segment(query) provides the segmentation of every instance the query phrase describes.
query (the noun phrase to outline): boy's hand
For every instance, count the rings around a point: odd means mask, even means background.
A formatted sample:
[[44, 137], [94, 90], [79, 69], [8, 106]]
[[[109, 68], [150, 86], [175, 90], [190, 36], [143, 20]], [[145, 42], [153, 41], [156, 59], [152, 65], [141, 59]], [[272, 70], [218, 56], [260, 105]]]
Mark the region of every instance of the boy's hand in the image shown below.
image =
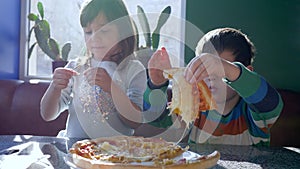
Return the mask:
[[191, 60], [187, 67], [185, 71], [185, 77], [188, 82], [193, 83], [203, 80], [208, 77], [221, 78], [226, 78], [232, 81], [236, 80], [238, 77], [240, 73], [240, 69], [236, 65], [231, 62], [224, 59], [216, 55], [211, 54], [207, 53], [204, 53], [199, 56], [197, 56]]
[[105, 69], [101, 68], [89, 68], [84, 72], [84, 76], [86, 77], [89, 84], [92, 85], [97, 85], [101, 87], [103, 91], [110, 93], [111, 91], [111, 86], [112, 80], [110, 76]]
[[66, 68], [59, 68], [55, 69], [55, 70], [53, 74], [52, 86], [57, 90], [61, 90], [67, 87], [69, 82], [69, 80], [72, 76], [76, 75], [80, 74], [79, 73], [72, 69]]
[[163, 75], [163, 70], [165, 69], [169, 69], [172, 67], [171, 64], [168, 53], [167, 52], [165, 48], [160, 49], [162, 50], [158, 50], [153, 54], [148, 63], [148, 71], [150, 79], [153, 84], [158, 86], [165, 83], [167, 80]]

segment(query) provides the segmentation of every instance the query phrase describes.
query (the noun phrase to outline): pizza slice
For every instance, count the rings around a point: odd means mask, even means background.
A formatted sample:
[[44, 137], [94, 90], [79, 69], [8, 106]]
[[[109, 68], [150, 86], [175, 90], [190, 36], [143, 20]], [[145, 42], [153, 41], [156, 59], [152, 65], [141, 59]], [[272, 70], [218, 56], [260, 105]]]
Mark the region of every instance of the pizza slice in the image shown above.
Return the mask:
[[171, 102], [168, 107], [171, 113], [179, 114], [182, 118], [182, 119], [187, 125], [193, 121], [198, 117], [200, 111], [203, 111], [216, 109], [216, 103], [212, 96], [212, 95], [208, 87], [204, 81], [200, 81], [194, 86], [185, 80], [184, 75], [185, 68], [174, 68], [168, 69], [163, 71], [164, 77], [172, 80], [172, 98]]
[[199, 111], [214, 110], [217, 108], [216, 102], [215, 101], [212, 96], [212, 94], [206, 83], [203, 80], [197, 83], [197, 90], [198, 88], [200, 100]]

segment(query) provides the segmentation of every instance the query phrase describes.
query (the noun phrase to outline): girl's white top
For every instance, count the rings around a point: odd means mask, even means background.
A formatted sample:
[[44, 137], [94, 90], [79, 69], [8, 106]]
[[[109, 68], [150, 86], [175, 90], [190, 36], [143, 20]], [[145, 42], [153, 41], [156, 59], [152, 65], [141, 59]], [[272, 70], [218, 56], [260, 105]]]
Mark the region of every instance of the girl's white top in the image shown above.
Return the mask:
[[[73, 69], [80, 73], [78, 76], [73, 76], [70, 80], [68, 87], [62, 91], [60, 102], [60, 112], [62, 112], [66, 109], [68, 109], [69, 115], [67, 120], [66, 129], [62, 131], [57, 135], [60, 137], [91, 138], [104, 137], [118, 135], [131, 135], [135, 132], [119, 119], [119, 113], [115, 107], [113, 98], [118, 96], [112, 91], [112, 96], [101, 90], [100, 86], [92, 86], [88, 84], [83, 75], [83, 73], [89, 66], [85, 65], [77, 66], [77, 61], [70, 61], [66, 67]], [[143, 105], [143, 95], [146, 88], [146, 80], [147, 80], [145, 68], [139, 61], [128, 58], [126, 58], [123, 62], [118, 65], [114, 62], [106, 61], [101, 62], [91, 59], [91, 67], [100, 67], [105, 69], [112, 78], [115, 83], [119, 85], [123, 92], [128, 96], [130, 100], [142, 109]]]

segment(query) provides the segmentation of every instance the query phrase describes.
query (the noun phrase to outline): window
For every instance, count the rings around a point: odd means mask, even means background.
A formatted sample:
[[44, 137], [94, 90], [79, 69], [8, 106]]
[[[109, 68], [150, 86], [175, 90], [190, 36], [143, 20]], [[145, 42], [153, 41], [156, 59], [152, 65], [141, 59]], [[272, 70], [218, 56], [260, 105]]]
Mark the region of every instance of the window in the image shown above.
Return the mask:
[[[30, 13], [37, 13], [37, 2], [43, 2], [45, 13], [45, 18], [49, 21], [51, 29], [51, 36], [59, 42], [60, 47], [69, 40], [73, 46], [69, 55], [69, 59], [74, 59], [84, 53], [84, 46], [85, 46], [82, 29], [79, 22], [79, 14], [81, 3], [85, 0], [22, 0], [21, 3], [22, 14], [21, 21], [20, 60], [20, 78], [26, 80], [35, 78], [42, 79], [49, 79], [52, 74], [52, 60], [45, 54], [41, 50], [38, 46], [35, 47], [29, 59], [28, 56], [28, 50], [31, 44], [35, 42], [35, 38], [32, 34], [29, 43], [28, 40], [29, 30], [32, 26], [33, 22], [29, 22], [26, 16]], [[142, 6], [149, 20], [150, 25], [150, 29], [152, 32], [158, 19], [159, 14], [166, 6], [170, 5], [172, 9], [171, 16], [164, 26], [162, 27], [161, 32], [160, 46], [165, 46], [170, 54], [177, 57], [172, 57], [172, 64], [178, 66], [183, 58], [178, 57], [183, 57], [184, 51], [184, 46], [182, 44], [184, 37], [184, 26], [180, 20], [180, 18], [185, 18], [185, 0], [151, 0], [153, 1], [145, 0], [124, 0], [130, 14], [137, 24], [139, 32], [141, 31], [136, 14], [137, 12], [137, 5]], [[142, 34], [140, 33], [139, 37], [140, 46], [145, 44]]]

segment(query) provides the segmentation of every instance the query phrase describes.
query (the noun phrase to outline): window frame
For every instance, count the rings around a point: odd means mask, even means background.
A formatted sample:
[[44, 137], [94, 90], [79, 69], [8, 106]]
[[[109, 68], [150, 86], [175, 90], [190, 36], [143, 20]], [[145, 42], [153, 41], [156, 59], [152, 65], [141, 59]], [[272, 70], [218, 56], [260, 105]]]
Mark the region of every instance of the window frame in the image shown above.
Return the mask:
[[27, 39], [28, 41], [29, 29], [29, 22], [27, 18], [27, 16], [30, 11], [30, 0], [22, 0], [21, 3], [21, 7], [20, 26], [20, 46], [19, 69], [19, 77], [21, 80], [25, 80], [27, 81], [33, 78], [43, 79], [40, 77], [30, 77], [28, 74], [28, 57], [27, 59], [28, 51], [28, 47], [29, 45]]
[[[29, 65], [28, 52], [29, 46], [28, 37], [30, 29], [30, 22], [27, 17], [27, 16], [30, 12], [31, 0], [22, 0], [21, 3], [20, 27], [20, 42], [19, 63], [19, 79], [26, 81], [29, 81], [35, 79], [48, 81], [52, 78], [47, 76], [47, 77], [39, 75], [29, 75]], [[186, 1], [184, 0], [179, 0], [181, 3], [181, 11], [180, 11], [182, 19], [185, 20], [186, 16]], [[183, 61], [184, 61], [184, 55], [185, 49], [184, 44], [180, 44], [180, 48], [179, 53], [182, 58], [178, 58]], [[181, 25], [181, 33], [180, 37], [184, 40], [185, 38], [185, 25]], [[180, 66], [184, 66], [184, 62], [179, 62]]]

